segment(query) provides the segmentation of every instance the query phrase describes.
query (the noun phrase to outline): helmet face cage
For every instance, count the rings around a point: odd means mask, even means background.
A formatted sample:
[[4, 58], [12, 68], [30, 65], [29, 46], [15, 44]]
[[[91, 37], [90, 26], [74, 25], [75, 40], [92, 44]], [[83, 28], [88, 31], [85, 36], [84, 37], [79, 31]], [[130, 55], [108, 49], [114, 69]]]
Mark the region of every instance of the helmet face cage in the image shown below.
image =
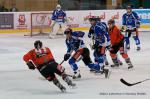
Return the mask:
[[42, 48], [42, 42], [40, 40], [36, 40], [38, 41], [35, 41], [34, 46], [36, 50], [37, 48], [37, 50]]
[[72, 33], [72, 29], [68, 28], [69, 29], [66, 29], [64, 33], [65, 35], [70, 34]]
[[57, 10], [60, 10], [61, 8], [62, 7], [58, 4], [56, 7]]

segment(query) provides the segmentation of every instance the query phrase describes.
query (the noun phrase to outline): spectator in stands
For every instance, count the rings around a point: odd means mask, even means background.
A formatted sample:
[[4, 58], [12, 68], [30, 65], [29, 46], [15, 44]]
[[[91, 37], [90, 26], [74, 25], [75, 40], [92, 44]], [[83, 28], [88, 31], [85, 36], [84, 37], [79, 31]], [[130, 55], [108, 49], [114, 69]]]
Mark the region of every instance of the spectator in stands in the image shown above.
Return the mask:
[[1, 7], [3, 12], [8, 12], [9, 10], [4, 6]]
[[122, 9], [122, 7], [120, 3], [117, 3], [117, 7], [116, 5], [115, 9]]
[[13, 4], [11, 9], [9, 10], [12, 12], [18, 12], [18, 8], [16, 8], [15, 4]]
[[143, 6], [140, 6], [139, 9], [143, 9]]
[[0, 4], [0, 12], [8, 12], [8, 9], [4, 7], [5, 6]]
[[0, 5], [0, 12], [4, 12], [3, 11], [1, 4]]

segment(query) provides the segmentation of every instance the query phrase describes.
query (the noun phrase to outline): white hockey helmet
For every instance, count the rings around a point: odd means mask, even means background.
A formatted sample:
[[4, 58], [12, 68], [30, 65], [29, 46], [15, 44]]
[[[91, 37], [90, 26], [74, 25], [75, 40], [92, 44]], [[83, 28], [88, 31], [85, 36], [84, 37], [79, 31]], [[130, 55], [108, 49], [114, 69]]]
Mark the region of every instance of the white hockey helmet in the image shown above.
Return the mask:
[[61, 8], [60, 4], [57, 4], [56, 9], [61, 9]]

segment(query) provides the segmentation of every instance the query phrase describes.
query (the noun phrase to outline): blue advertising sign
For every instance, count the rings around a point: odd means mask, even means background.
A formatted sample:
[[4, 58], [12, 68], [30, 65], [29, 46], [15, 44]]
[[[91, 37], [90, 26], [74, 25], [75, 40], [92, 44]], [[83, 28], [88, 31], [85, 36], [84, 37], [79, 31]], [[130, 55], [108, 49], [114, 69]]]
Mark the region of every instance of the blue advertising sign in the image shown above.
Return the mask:
[[134, 10], [136, 13], [137, 11], [137, 13], [141, 19], [141, 23], [144, 24], [150, 24], [150, 9], [145, 9], [141, 10], [142, 9], [138, 10]]
[[12, 14], [5, 14], [1, 13], [0, 16], [0, 29], [13, 29], [14, 27], [14, 15]]

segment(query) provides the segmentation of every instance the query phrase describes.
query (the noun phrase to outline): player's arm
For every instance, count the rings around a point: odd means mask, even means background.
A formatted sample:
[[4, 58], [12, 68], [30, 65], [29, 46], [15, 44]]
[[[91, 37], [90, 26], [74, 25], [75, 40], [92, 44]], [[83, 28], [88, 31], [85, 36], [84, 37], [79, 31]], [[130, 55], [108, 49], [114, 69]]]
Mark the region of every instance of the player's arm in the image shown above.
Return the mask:
[[26, 54], [23, 56], [23, 59], [26, 63], [29, 69], [30, 69], [34, 70], [35, 68], [35, 66], [32, 60], [32, 56], [33, 50], [30, 51]]
[[89, 38], [94, 37], [94, 29], [92, 25], [89, 30], [88, 36]]
[[67, 16], [65, 11], [62, 10], [63, 14], [64, 20], [67, 24], [68, 21]]
[[125, 13], [122, 17], [122, 26], [121, 31], [124, 31], [126, 28], [126, 24], [127, 26], [126, 21], [126, 15]]
[[73, 51], [69, 43], [66, 41], [67, 51], [67, 52], [64, 56], [64, 61], [66, 61], [70, 58], [71, 54]]
[[133, 14], [136, 19], [136, 20], [140, 21], [140, 18], [136, 12], [133, 12]]
[[133, 14], [136, 20], [135, 19], [136, 23], [136, 27], [139, 28], [140, 26], [140, 22], [141, 22], [140, 18], [136, 12], [133, 12]]
[[55, 15], [56, 11], [55, 9], [52, 14], [51, 20], [52, 19], [54, 22], [56, 18], [56, 13]]

